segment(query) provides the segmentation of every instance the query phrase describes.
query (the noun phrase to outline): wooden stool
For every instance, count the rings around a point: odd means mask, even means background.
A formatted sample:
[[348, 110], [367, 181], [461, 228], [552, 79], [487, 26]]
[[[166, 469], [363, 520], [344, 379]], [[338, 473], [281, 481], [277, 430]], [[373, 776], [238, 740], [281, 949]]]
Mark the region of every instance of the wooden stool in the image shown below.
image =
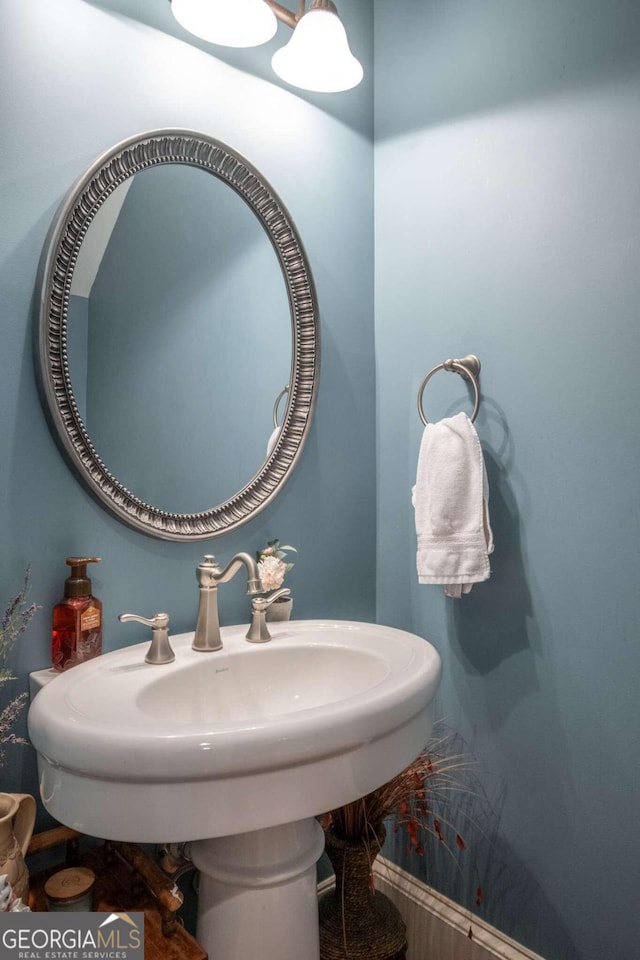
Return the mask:
[[33, 836], [27, 852], [28, 856], [66, 843], [66, 861], [30, 877], [29, 905], [32, 911], [47, 911], [47, 904], [44, 889], [45, 882], [54, 873], [65, 866], [78, 865], [90, 868], [96, 876], [94, 888], [94, 911], [99, 912], [144, 912], [145, 960], [207, 960], [207, 954], [193, 937], [183, 928], [175, 913], [182, 906], [183, 898], [177, 887], [137, 845], [108, 840], [79, 856], [79, 839], [84, 835], [65, 827], [59, 827]]

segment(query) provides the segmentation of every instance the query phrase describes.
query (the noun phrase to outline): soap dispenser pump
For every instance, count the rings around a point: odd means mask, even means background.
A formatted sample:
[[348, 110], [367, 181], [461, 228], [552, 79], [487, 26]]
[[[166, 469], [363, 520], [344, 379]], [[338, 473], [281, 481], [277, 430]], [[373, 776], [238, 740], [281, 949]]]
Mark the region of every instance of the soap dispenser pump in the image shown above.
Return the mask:
[[53, 609], [52, 651], [52, 665], [55, 670], [62, 671], [100, 655], [102, 650], [102, 602], [92, 595], [91, 580], [87, 577], [86, 564], [101, 562], [99, 557], [68, 557], [66, 563], [72, 568], [70, 576], [65, 580], [64, 597]]

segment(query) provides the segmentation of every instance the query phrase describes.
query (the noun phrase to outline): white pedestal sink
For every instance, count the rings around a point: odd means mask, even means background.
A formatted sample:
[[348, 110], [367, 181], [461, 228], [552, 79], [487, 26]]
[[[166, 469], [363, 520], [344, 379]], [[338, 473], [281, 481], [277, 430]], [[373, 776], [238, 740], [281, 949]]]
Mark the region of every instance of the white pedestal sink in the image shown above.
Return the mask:
[[347, 621], [296, 621], [270, 625], [273, 640], [261, 646], [245, 642], [246, 626], [222, 628], [223, 650], [209, 654], [191, 650], [192, 633], [170, 638], [177, 659], [169, 665], [145, 664], [146, 643], [118, 650], [62, 673], [38, 694], [29, 711], [29, 735], [37, 751], [42, 803], [57, 820], [92, 836], [136, 842], [190, 842], [190, 853], [201, 874], [198, 938], [214, 960], [260, 955], [265, 960], [317, 960], [318, 948], [314, 865], [322, 851], [322, 831], [313, 817], [366, 794], [401, 771], [422, 750], [431, 730], [432, 704], [440, 676], [440, 657], [428, 642], [412, 634], [382, 626]]

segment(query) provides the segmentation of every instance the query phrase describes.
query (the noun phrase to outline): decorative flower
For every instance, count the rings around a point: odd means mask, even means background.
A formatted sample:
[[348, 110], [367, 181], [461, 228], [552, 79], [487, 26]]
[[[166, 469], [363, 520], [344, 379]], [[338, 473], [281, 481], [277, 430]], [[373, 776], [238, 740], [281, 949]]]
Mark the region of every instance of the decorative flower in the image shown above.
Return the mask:
[[291, 570], [294, 564], [285, 562], [286, 552], [297, 552], [295, 548], [289, 545], [281, 546], [278, 539], [268, 542], [266, 547], [257, 552], [258, 569], [264, 593], [269, 593], [280, 588], [287, 572]]
[[262, 585], [264, 591], [270, 591], [278, 589], [283, 583], [286, 572], [286, 566], [283, 561], [274, 556], [267, 556], [257, 564]]

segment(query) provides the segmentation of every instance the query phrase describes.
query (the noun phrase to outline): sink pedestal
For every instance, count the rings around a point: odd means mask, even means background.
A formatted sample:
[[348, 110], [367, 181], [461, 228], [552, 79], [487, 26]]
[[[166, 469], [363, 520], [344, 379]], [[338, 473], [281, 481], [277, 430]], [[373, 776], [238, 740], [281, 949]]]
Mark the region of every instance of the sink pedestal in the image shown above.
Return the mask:
[[323, 830], [314, 818], [296, 822], [241, 834], [192, 842], [189, 846], [189, 855], [200, 872], [199, 907], [197, 938], [212, 960], [302, 960], [319, 960], [319, 950], [316, 863], [325, 848]]

